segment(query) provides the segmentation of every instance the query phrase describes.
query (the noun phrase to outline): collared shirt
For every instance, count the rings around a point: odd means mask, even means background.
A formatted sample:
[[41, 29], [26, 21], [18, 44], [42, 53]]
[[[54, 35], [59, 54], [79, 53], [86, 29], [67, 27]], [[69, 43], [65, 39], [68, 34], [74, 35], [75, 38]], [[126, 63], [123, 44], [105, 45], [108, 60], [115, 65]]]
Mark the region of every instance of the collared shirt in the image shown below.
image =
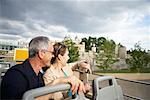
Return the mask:
[[28, 58], [26, 61], [25, 61], [21, 64], [16, 65], [10, 68], [6, 73], [2, 80], [1, 87], [1, 98], [4, 99], [21, 99], [24, 93], [28, 90], [44, 86], [45, 85], [42, 77], [43, 77], [42, 73], [40, 71], [38, 75], [36, 75], [36, 74], [32, 68], [30, 63], [29, 62]]

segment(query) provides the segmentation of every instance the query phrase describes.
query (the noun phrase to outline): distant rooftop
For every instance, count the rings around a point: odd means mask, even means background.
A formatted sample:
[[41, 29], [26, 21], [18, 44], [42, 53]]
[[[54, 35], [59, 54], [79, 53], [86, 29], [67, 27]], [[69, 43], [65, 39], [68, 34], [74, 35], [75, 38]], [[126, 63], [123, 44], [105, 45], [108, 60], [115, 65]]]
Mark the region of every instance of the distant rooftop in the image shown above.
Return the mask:
[[23, 41], [12, 40], [8, 40], [0, 39], [0, 45], [4, 45], [15, 46], [27, 46], [29, 44], [27, 42]]

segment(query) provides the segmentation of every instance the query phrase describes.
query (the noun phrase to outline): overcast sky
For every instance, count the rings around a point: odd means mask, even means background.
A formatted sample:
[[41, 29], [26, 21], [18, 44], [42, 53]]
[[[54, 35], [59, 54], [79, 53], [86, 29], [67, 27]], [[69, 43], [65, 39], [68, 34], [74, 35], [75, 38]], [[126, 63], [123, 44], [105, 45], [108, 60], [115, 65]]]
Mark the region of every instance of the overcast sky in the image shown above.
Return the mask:
[[29, 40], [34, 37], [40, 35], [48, 36], [52, 40], [62, 40], [66, 36], [70, 36], [73, 40], [77, 35], [79, 39], [80, 38], [92, 36], [93, 37], [103, 37], [114, 40], [116, 43], [120, 43], [127, 47], [127, 49], [133, 48], [135, 43], [139, 42], [144, 49], [150, 49], [150, 0], [0, 0], [0, 39], [23, 40]]

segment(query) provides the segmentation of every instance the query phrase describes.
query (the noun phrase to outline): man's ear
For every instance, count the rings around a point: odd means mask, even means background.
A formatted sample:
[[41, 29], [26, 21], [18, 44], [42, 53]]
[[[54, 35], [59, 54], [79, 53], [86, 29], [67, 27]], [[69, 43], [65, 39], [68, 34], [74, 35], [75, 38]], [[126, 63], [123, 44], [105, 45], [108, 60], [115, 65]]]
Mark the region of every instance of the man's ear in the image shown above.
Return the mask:
[[38, 55], [41, 60], [43, 58], [45, 54], [44, 55], [45, 52], [40, 51], [39, 50]]

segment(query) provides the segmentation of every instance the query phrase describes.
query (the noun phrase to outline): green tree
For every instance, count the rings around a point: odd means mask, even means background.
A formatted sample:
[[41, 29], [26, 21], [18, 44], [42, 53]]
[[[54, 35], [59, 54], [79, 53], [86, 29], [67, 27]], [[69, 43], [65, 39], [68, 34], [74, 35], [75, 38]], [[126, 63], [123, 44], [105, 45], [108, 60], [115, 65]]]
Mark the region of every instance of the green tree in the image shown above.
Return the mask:
[[71, 38], [65, 38], [63, 41], [64, 44], [68, 46], [69, 54], [70, 59], [68, 60], [69, 64], [71, 62], [77, 61], [79, 58], [79, 53], [77, 45], [76, 47], [75, 44], [72, 40]]
[[90, 44], [87, 38], [82, 38], [82, 41], [80, 41], [85, 43], [85, 51], [88, 52], [89, 50], [89, 46]]
[[96, 63], [98, 64], [99, 68], [103, 69], [106, 70], [104, 69], [109, 69], [111, 64], [114, 63], [115, 51], [116, 44], [115, 43], [113, 40], [107, 40], [107, 39], [103, 37], [99, 37], [98, 39], [94, 37], [90, 37], [87, 39], [88, 38], [84, 38], [83, 37], [82, 42], [85, 42], [85, 47], [86, 51], [92, 50], [91, 49], [93, 45], [94, 44], [95, 44], [97, 53], [96, 56]]
[[144, 63], [144, 67], [149, 68], [150, 68], [150, 53], [148, 53], [144, 51], [145, 53], [143, 55]]
[[87, 53], [90, 49], [91, 50], [92, 47], [95, 43], [95, 47], [97, 45], [97, 41], [96, 37], [92, 37], [90, 35], [88, 39], [86, 38], [82, 38], [82, 41], [80, 42], [85, 42], [85, 50]]
[[104, 42], [106, 41], [106, 38], [102, 37], [99, 37], [97, 41], [98, 42], [97, 46], [98, 48], [96, 49], [100, 49], [103, 50], [104, 46]]
[[140, 68], [141, 69], [147, 66], [148, 66], [148, 65], [150, 61], [150, 55], [147, 53], [146, 52], [144, 49], [143, 51], [139, 43], [136, 43], [134, 47], [134, 50], [132, 50], [128, 53], [130, 54], [132, 58], [128, 59], [127, 58], [127, 62], [130, 66], [130, 70], [133, 71], [140, 72]]
[[100, 47], [99, 45], [98, 51], [96, 57], [96, 61], [98, 65], [99, 68], [105, 70], [110, 69], [111, 68], [111, 64], [113, 64], [115, 60], [114, 61], [115, 53], [115, 42], [112, 40], [108, 41], [110, 40], [105, 40], [105, 38], [101, 38], [100, 40], [99, 38]]
[[106, 56], [105, 55], [103, 51], [101, 49], [101, 53], [100, 50], [96, 55], [96, 59], [97, 67], [99, 67], [99, 68], [104, 70], [109, 69], [107, 68], [109, 67], [104, 65], [104, 60]]

